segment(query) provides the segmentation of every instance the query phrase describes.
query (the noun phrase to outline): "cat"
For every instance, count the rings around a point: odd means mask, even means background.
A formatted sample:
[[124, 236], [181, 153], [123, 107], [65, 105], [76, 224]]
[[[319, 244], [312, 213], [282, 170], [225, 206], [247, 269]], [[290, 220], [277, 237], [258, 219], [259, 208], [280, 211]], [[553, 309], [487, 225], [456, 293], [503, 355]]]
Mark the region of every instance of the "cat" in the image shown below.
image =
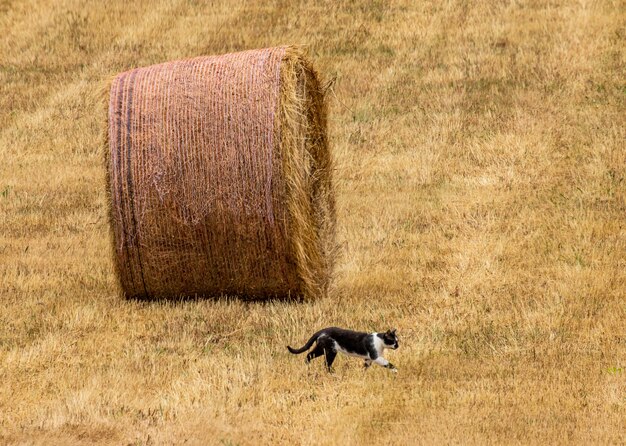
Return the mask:
[[370, 333], [360, 332], [334, 327], [327, 327], [313, 334], [303, 347], [297, 349], [287, 346], [288, 350], [293, 354], [299, 354], [306, 351], [316, 342], [315, 348], [308, 353], [306, 359], [307, 363], [318, 356], [325, 355], [326, 365], [329, 372], [338, 351], [350, 356], [363, 357], [365, 369], [373, 363], [388, 368], [393, 372], [397, 372], [397, 368], [382, 356], [385, 348], [398, 349], [398, 341], [395, 328], [384, 333]]

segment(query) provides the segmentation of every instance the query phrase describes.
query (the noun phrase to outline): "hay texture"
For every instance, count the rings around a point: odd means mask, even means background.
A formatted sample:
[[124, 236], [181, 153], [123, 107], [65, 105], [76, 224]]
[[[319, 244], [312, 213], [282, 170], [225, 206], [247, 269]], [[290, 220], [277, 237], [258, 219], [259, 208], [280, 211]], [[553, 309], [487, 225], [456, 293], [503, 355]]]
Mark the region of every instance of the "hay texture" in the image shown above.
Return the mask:
[[287, 296], [314, 298], [326, 293], [331, 271], [335, 217], [331, 178], [331, 163], [326, 134], [326, 109], [317, 74], [300, 51], [290, 46], [170, 62], [121, 73], [111, 81], [108, 90], [107, 163], [114, 259], [122, 291], [129, 297], [156, 298], [201, 295], [235, 294], [254, 297]]

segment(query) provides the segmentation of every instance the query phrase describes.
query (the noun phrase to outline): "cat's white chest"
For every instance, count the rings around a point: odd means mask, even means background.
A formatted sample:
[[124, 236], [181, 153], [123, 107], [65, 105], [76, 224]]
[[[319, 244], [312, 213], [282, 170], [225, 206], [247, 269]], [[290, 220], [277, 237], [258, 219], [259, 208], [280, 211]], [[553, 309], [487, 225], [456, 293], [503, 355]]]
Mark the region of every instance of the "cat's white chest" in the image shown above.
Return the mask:
[[373, 341], [374, 347], [379, 356], [382, 356], [384, 351], [384, 341], [374, 333], [373, 337]]

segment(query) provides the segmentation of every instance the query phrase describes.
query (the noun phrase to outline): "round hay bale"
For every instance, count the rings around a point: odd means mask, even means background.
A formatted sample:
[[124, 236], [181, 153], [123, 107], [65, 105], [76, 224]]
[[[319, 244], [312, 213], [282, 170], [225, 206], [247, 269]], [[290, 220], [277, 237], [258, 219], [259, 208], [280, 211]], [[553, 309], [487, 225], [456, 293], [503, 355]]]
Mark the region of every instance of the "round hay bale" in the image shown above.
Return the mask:
[[296, 47], [280, 47], [169, 62], [124, 72], [112, 79], [108, 90], [107, 162], [114, 261], [122, 291], [131, 298], [171, 298], [180, 296], [234, 294], [255, 297], [292, 297], [314, 298], [326, 293], [330, 279], [335, 223], [334, 195], [331, 180], [331, 162], [326, 133], [326, 109], [316, 70]]

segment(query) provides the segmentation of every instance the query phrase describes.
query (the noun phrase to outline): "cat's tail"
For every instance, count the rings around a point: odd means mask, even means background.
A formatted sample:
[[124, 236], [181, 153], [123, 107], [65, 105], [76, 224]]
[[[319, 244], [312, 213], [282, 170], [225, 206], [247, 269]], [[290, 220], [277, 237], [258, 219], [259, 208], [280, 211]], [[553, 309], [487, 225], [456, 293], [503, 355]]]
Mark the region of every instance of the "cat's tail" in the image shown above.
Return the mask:
[[325, 330], [320, 330], [311, 336], [311, 337], [306, 343], [304, 346], [298, 349], [295, 349], [289, 346], [287, 346], [288, 350], [293, 354], [299, 354], [304, 352], [308, 350], [312, 345], [319, 337], [323, 332]]

